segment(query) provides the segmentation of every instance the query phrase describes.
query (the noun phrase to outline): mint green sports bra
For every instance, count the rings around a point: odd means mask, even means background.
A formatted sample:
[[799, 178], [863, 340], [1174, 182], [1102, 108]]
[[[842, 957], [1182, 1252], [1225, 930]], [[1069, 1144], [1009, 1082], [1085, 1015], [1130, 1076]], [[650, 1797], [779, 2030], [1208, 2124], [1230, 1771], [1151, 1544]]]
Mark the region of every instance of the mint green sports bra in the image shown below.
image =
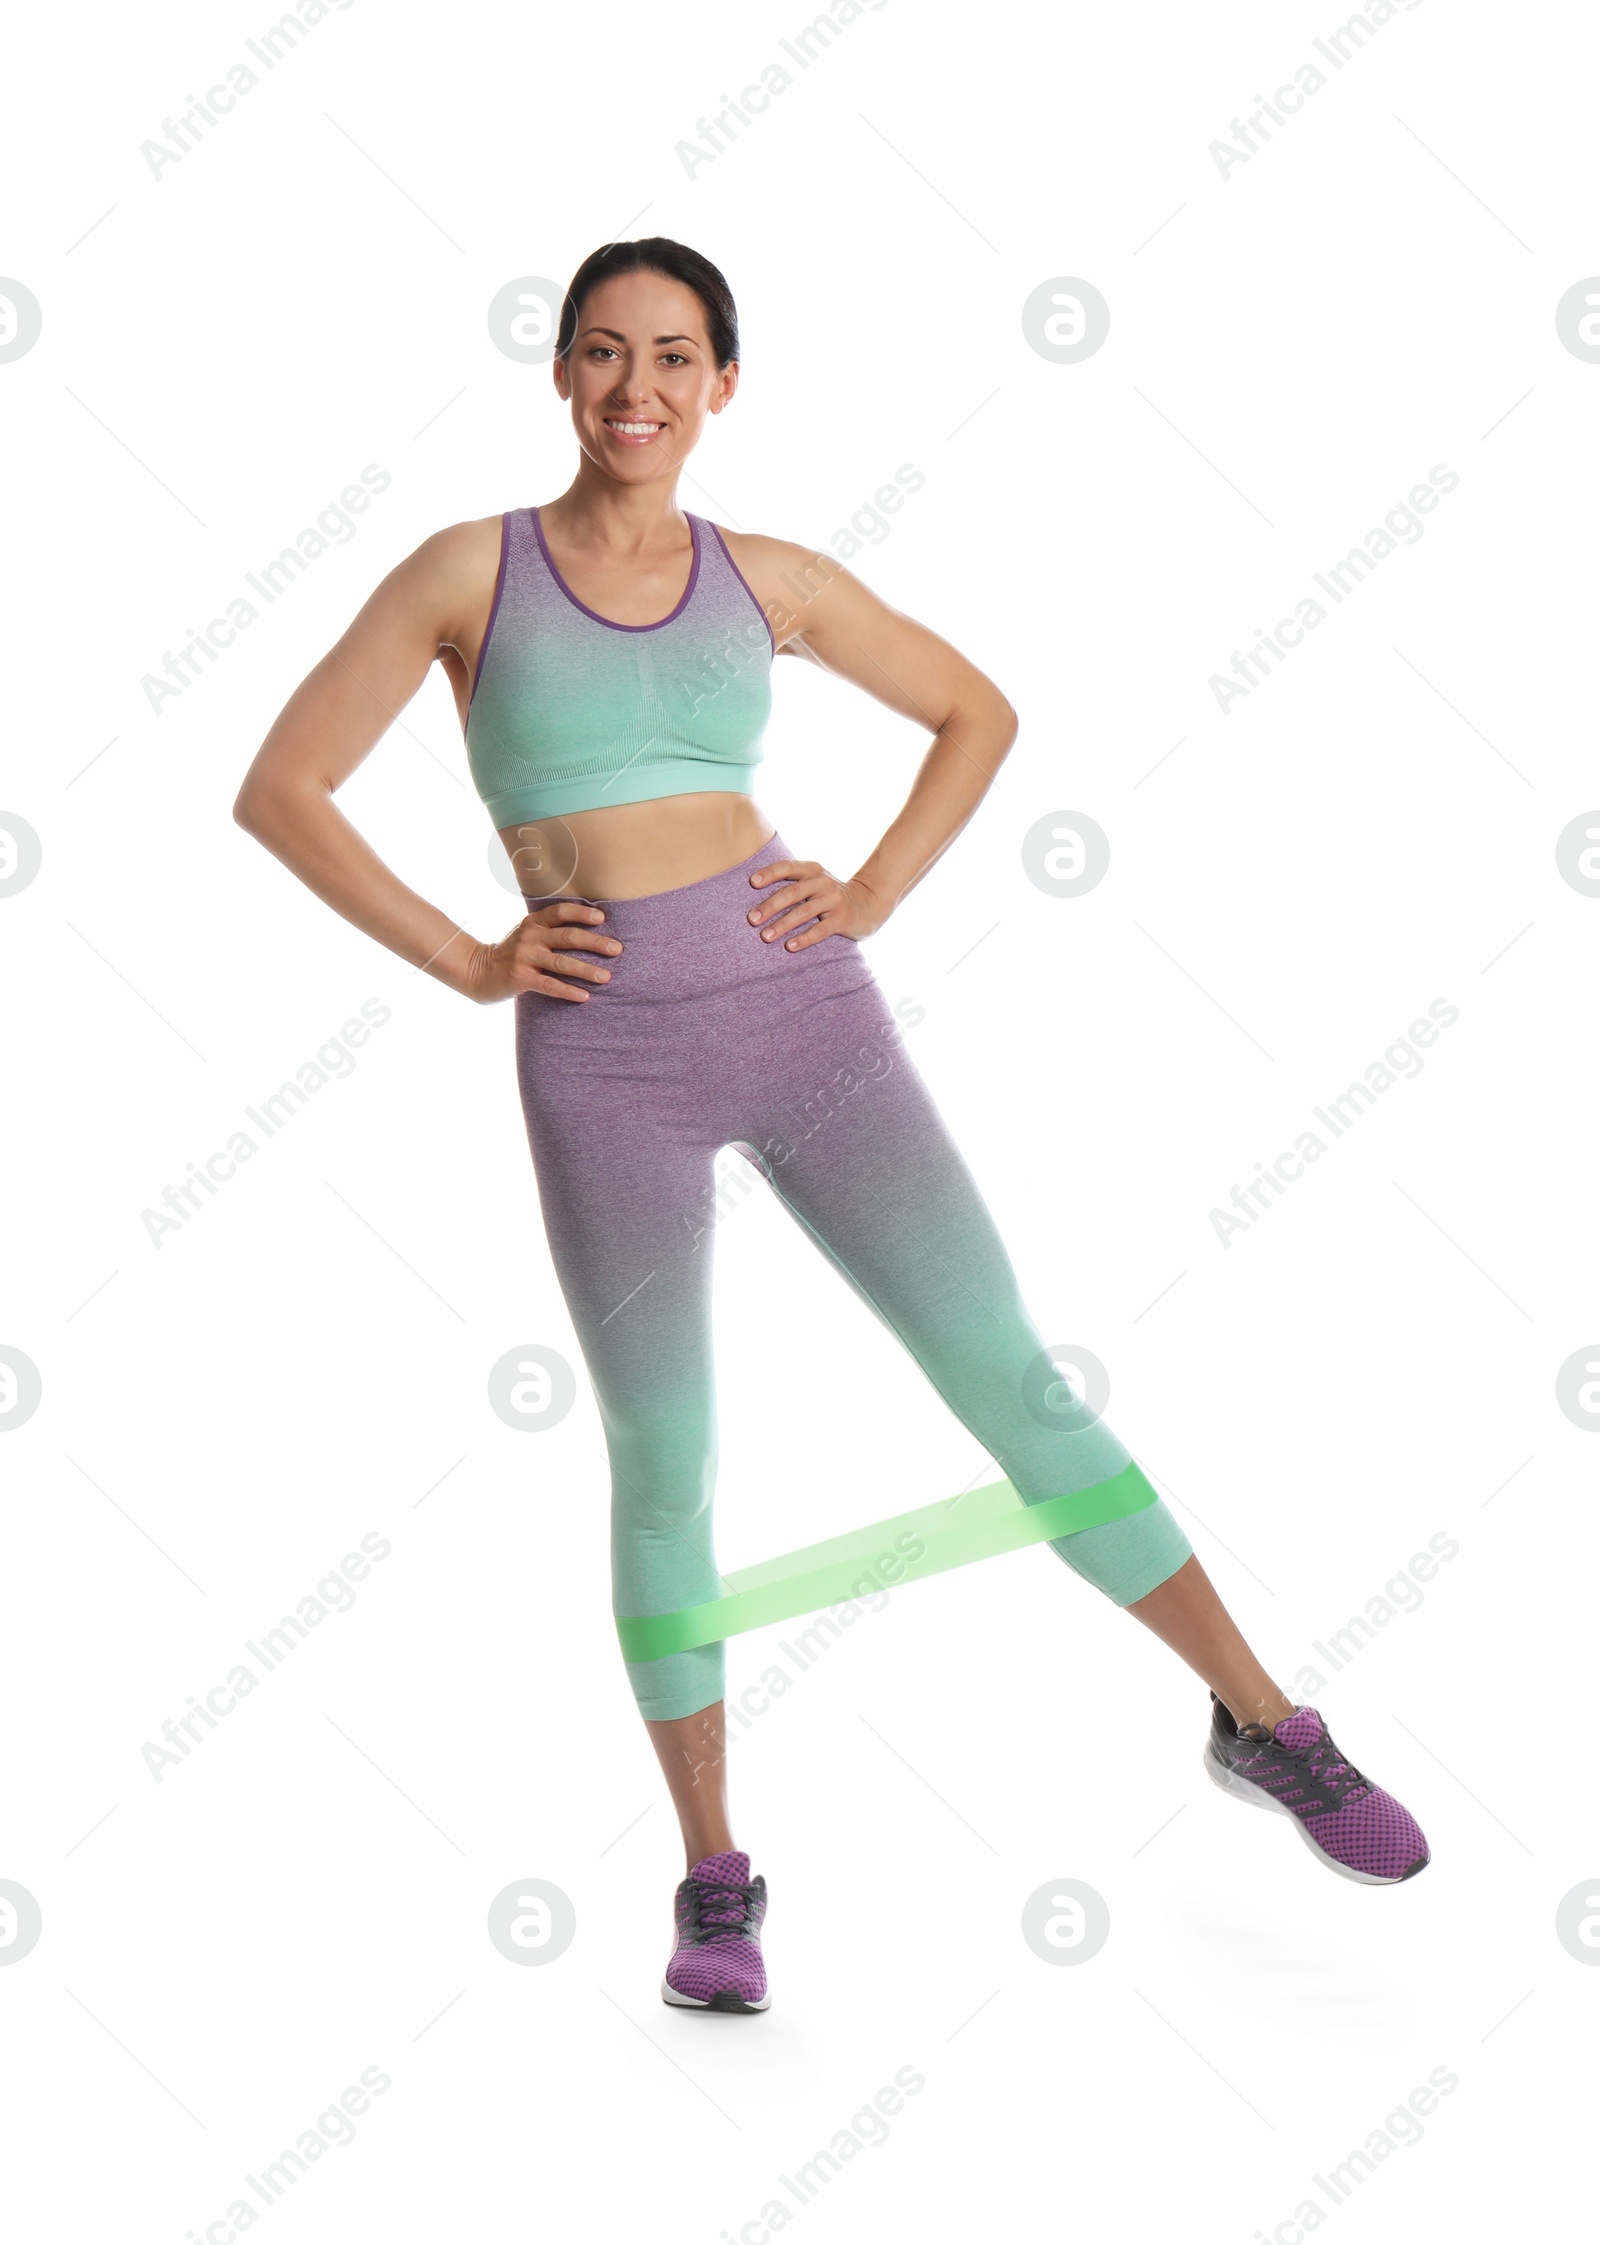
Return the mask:
[[599, 616], [573, 595], [554, 565], [534, 508], [520, 508], [502, 516], [501, 556], [493, 603], [469, 703], [465, 740], [472, 778], [497, 828], [600, 807], [704, 790], [749, 792], [771, 706], [770, 670], [775, 644], [767, 619], [714, 524], [689, 513], [694, 555], [685, 592], [672, 612], [655, 625], [621, 625]]

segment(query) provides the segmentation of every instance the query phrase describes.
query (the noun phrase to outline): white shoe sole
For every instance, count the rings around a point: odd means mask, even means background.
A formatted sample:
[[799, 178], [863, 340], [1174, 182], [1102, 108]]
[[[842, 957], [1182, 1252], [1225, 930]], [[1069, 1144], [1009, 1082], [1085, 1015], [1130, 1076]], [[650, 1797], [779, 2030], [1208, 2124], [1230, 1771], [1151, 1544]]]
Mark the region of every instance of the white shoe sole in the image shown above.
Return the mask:
[[1208, 1742], [1203, 1754], [1204, 1767], [1212, 1782], [1231, 1797], [1286, 1818], [1323, 1866], [1346, 1879], [1371, 1886], [1390, 1886], [1409, 1882], [1404, 1878], [1386, 1878], [1358, 1870], [1340, 1863], [1317, 1843], [1307, 1825], [1291, 1809], [1227, 1767], [1213, 1752]]
[[737, 2014], [763, 2012], [769, 2007], [771, 2000], [770, 1990], [759, 2001], [749, 2002], [728, 1991], [710, 1999], [698, 1999], [688, 1996], [677, 1990], [664, 1978], [661, 1984], [661, 1994], [664, 2001], [675, 2007]]

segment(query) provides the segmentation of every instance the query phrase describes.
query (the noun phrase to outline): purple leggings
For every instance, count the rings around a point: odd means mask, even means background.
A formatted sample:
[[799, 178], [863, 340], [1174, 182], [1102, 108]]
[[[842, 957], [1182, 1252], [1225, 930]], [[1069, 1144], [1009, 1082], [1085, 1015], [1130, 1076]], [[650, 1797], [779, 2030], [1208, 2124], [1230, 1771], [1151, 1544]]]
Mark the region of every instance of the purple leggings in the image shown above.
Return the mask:
[[[903, 1044], [901, 1029], [856, 942], [836, 935], [794, 953], [749, 924], [747, 911], [776, 890], [749, 886], [751, 871], [794, 854], [777, 833], [742, 864], [682, 888], [624, 900], [581, 898], [606, 909], [600, 928], [625, 946], [583, 1004], [526, 991], [516, 999], [518, 1075], [548, 1244], [602, 1415], [611, 1471], [613, 1612], [633, 1615], [666, 1613], [721, 1596], [711, 1525], [717, 1450], [711, 1308], [715, 1156], [729, 1144], [750, 1160], [823, 1253], [916, 1359], [947, 1404], [1030, 1503], [1089, 1486], [1118, 1474], [1130, 1455], [1102, 1420], [1078, 1410], [1063, 1426], [1037, 1405], [1045, 1351], [988, 1208]], [[1058, 1539], [1051, 1548], [1120, 1606], [1147, 1595], [1191, 1555], [1182, 1531], [1160, 1500], [1135, 1514]], [[641, 1713], [650, 1720], [685, 1717], [724, 1696], [724, 1646], [718, 1643], [627, 1666]], [[800, 1518], [784, 1547], [810, 1540]]]

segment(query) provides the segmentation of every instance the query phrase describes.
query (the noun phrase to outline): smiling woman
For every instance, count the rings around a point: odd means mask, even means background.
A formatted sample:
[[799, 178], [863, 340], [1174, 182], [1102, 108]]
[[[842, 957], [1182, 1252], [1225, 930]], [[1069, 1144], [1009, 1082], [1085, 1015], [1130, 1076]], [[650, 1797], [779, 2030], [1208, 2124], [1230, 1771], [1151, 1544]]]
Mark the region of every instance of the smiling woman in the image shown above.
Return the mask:
[[[687, 1854], [663, 1999], [684, 2008], [756, 2012], [769, 2003], [759, 1940], [767, 1889], [731, 1838], [725, 1785], [724, 1648], [711, 1520], [717, 1453], [708, 1200], [717, 1154], [734, 1145], [997, 1463], [1026, 1507], [1047, 1506], [1053, 1552], [1167, 1642], [1213, 1689], [1208, 1770], [1225, 1790], [1292, 1810], [1327, 1864], [1368, 1883], [1394, 1883], [1426, 1864], [1427, 1845], [1407, 1813], [1338, 1757], [1314, 1708], [1296, 1709], [1240, 1638], [1177, 1523], [1117, 1438], [1054, 1369], [986, 1204], [914, 1065], [862, 949], [977, 811], [1018, 731], [1002, 691], [950, 643], [882, 601], [829, 552], [720, 526], [679, 506], [683, 463], [738, 392], [741, 343], [724, 276], [695, 250], [657, 237], [597, 249], [574, 276], [563, 305], [552, 375], [580, 453], [572, 485], [555, 499], [438, 532], [393, 572], [277, 719], [240, 791], [235, 816], [332, 907], [402, 957], [479, 1003], [514, 998], [520, 1090], [548, 1245], [598, 1402], [611, 1462], [612, 1600], [631, 1684], [675, 1801]], [[401, 883], [345, 821], [332, 799], [438, 661], [451, 679], [474, 780], [518, 874], [527, 913], [500, 941], [477, 941]], [[753, 795], [776, 656], [804, 657], [929, 731], [906, 804], [853, 876], [793, 854]]]

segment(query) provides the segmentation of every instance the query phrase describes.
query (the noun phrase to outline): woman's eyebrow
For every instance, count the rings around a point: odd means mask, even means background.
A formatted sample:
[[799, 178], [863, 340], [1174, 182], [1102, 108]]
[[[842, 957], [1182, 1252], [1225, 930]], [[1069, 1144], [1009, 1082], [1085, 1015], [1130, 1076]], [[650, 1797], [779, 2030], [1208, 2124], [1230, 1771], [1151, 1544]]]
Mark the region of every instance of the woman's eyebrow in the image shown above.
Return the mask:
[[[598, 326], [593, 326], [582, 331], [587, 335], [601, 335], [613, 338], [621, 343], [627, 339], [618, 331]], [[694, 339], [684, 335], [664, 335], [653, 338], [654, 345], [683, 342], [693, 343]]]

